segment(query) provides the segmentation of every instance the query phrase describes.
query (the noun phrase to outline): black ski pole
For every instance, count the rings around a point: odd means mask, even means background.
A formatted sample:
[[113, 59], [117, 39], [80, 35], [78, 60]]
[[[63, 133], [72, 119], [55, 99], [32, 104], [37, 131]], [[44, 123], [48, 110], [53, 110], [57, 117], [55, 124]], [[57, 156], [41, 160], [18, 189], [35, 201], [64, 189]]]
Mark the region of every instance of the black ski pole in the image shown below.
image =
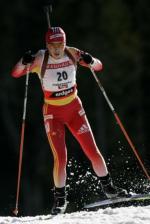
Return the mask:
[[130, 138], [121, 121], [113, 106], [108, 97], [101, 83], [96, 74], [92, 68], [90, 68], [91, 71], [100, 89], [104, 96], [104, 97], [108, 104], [117, 122], [125, 137], [130, 146], [134, 153], [143, 171], [148, 179], [149, 181], [150, 179], [150, 177], [140, 157], [137, 150], [134, 145]]
[[21, 175], [22, 167], [23, 150], [24, 144], [24, 138], [25, 128], [26, 112], [27, 103], [28, 89], [29, 76], [30, 70], [30, 65], [31, 64], [27, 65], [26, 70], [27, 72], [26, 77], [25, 88], [24, 101], [23, 112], [22, 121], [21, 134], [19, 155], [18, 170], [17, 186], [16, 197], [16, 205], [14, 211], [13, 209], [13, 213], [17, 216], [19, 210], [18, 207], [19, 202], [20, 186]]

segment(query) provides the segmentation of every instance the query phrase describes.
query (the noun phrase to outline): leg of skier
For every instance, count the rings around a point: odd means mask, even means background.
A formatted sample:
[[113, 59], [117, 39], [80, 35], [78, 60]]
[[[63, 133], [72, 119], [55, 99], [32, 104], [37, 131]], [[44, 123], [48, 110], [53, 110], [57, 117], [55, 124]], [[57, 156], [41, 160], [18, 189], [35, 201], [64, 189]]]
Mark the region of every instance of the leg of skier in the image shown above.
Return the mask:
[[52, 115], [48, 114], [48, 109], [46, 113], [46, 109], [47, 105], [45, 105], [44, 108], [44, 119], [45, 127], [49, 143], [53, 154], [54, 160], [54, 167], [53, 171], [54, 183], [55, 187], [54, 188], [54, 203], [52, 208], [51, 213], [55, 215], [59, 213], [64, 213], [66, 209], [67, 206], [66, 195], [65, 187], [66, 183], [66, 172], [67, 156], [67, 152], [65, 142], [65, 131], [64, 126], [61, 122], [56, 119], [54, 119]]
[[95, 142], [93, 134], [85, 113], [82, 113], [82, 115], [80, 115], [80, 111], [83, 111], [82, 105], [79, 103], [78, 111], [77, 109], [75, 114], [74, 112], [73, 119], [68, 123], [68, 127], [77, 140], [80, 144], [84, 152], [91, 162], [94, 170], [97, 175], [100, 179], [103, 191], [108, 198], [113, 197], [114, 197], [121, 195], [127, 195], [127, 191], [121, 188], [119, 188], [113, 185], [110, 175], [108, 172], [105, 161], [98, 148]]

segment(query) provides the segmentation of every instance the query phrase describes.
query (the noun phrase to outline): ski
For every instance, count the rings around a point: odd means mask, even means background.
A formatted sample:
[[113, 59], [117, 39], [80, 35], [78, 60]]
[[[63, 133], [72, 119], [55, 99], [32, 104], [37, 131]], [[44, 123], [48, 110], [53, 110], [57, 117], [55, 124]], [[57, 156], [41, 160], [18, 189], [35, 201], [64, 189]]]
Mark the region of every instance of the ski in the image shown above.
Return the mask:
[[108, 199], [98, 201], [93, 203], [87, 204], [84, 206], [84, 209], [90, 209], [98, 207], [107, 206], [119, 203], [126, 202], [139, 201], [150, 200], [150, 194], [132, 194], [134, 195], [130, 195], [126, 197], [119, 197]]

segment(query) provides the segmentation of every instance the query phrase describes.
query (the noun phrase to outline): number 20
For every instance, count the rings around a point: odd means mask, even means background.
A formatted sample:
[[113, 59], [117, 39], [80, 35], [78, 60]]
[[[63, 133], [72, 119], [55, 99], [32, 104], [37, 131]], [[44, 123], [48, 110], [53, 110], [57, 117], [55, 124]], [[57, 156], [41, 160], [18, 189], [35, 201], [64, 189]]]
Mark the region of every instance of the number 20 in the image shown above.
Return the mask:
[[67, 80], [68, 76], [67, 72], [63, 71], [61, 74], [61, 72], [57, 72], [58, 78], [57, 80], [60, 81]]

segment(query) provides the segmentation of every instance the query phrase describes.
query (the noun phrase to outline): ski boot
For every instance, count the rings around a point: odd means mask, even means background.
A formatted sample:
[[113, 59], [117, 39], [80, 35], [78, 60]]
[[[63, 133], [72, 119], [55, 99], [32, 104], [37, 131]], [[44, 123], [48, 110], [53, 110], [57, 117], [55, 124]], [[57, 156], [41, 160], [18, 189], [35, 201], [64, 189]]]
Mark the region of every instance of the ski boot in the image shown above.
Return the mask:
[[67, 206], [66, 195], [65, 187], [60, 188], [56, 188], [55, 186], [54, 193], [54, 202], [53, 206], [51, 210], [51, 214], [54, 215], [66, 213], [65, 212]]
[[121, 197], [125, 197], [129, 196], [129, 195], [127, 191], [127, 190], [118, 187], [113, 185], [113, 183], [109, 173], [106, 176], [102, 177], [100, 177], [100, 178], [102, 189], [107, 198], [111, 199], [109, 198]]

